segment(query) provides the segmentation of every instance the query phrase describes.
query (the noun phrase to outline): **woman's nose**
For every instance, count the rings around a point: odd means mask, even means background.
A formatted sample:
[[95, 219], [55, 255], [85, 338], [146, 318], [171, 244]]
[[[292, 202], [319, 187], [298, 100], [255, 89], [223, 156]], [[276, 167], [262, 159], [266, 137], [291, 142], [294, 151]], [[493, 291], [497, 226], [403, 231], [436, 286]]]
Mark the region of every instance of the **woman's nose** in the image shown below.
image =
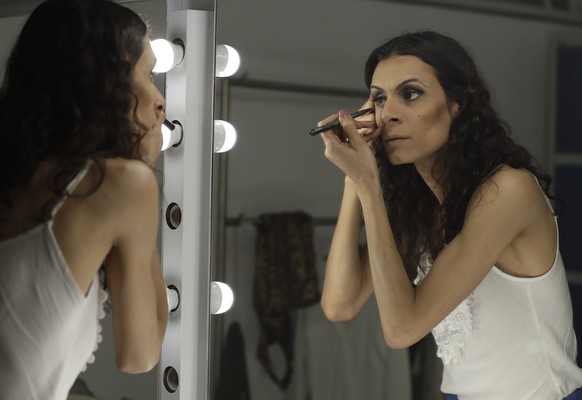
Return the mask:
[[156, 94], [155, 109], [159, 111], [165, 111], [166, 105], [166, 100], [159, 90], [156, 87]]
[[387, 99], [384, 103], [381, 114], [381, 118], [382, 122], [386, 125], [393, 125], [399, 123], [401, 119], [400, 119], [396, 104], [395, 104], [393, 99]]

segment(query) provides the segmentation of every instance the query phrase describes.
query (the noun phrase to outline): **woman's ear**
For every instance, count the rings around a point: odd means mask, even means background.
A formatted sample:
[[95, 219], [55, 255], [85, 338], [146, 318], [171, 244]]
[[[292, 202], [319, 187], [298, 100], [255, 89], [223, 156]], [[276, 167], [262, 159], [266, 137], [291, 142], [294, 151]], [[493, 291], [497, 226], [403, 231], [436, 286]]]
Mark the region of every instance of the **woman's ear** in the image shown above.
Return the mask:
[[453, 119], [457, 116], [461, 109], [460, 104], [454, 101], [452, 101], [449, 106], [449, 110], [450, 114]]

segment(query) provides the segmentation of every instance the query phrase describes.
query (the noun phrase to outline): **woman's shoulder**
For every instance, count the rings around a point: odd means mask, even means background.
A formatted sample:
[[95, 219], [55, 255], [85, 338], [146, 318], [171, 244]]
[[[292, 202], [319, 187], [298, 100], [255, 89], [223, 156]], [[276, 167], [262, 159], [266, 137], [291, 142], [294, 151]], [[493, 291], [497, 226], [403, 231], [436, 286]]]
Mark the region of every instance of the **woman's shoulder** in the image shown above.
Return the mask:
[[132, 185], [139, 186], [155, 180], [155, 174], [153, 169], [144, 162], [140, 160], [119, 158], [104, 159], [103, 162], [105, 173], [105, 179], [110, 178], [111, 183], [122, 183], [125, 185]]
[[[143, 194], [152, 191], [157, 193], [158, 189], [157, 180], [153, 169], [143, 162], [139, 160], [133, 160], [117, 158], [103, 160], [103, 175], [102, 188], [108, 191], [113, 191], [121, 195], [134, 195], [139, 196]], [[93, 166], [93, 172], [97, 172], [98, 166]]]
[[498, 200], [502, 202], [508, 202], [512, 204], [527, 204], [531, 206], [535, 203], [542, 206], [546, 203], [544, 199], [543, 192], [538, 184], [536, 176], [531, 172], [523, 168], [514, 168], [508, 165], [501, 165], [486, 178], [482, 182], [478, 191], [478, 195], [474, 197], [475, 204], [481, 203], [484, 199], [486, 202]]
[[133, 160], [116, 158], [101, 160], [93, 165], [88, 173], [89, 177], [88, 188], [92, 187], [95, 183], [100, 182], [97, 189], [87, 200], [99, 209], [120, 210], [127, 211], [128, 206], [138, 211], [143, 207], [149, 207], [157, 204], [159, 193], [159, 186], [154, 172], [151, 167], [139, 160]]
[[485, 186], [493, 184], [499, 189], [510, 190], [520, 192], [526, 190], [538, 190], [539, 192], [536, 176], [531, 172], [523, 168], [515, 168], [504, 164], [499, 167], [490, 174], [488, 178], [483, 181], [483, 185]]

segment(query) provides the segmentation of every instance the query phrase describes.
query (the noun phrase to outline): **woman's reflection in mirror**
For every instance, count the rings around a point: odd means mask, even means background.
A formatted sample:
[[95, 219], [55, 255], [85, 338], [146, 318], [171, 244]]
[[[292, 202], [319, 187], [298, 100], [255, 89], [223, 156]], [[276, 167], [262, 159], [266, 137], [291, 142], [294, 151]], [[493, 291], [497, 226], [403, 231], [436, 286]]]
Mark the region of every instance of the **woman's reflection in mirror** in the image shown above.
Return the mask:
[[[340, 128], [322, 133], [326, 155], [346, 176], [340, 211], [327, 263], [321, 306], [330, 321], [351, 320], [373, 293], [377, 300], [385, 342], [392, 348], [408, 348], [432, 331], [444, 368], [441, 389], [450, 399], [465, 398], [488, 400], [582, 399], [582, 371], [576, 364], [576, 340], [572, 325], [572, 309], [566, 274], [559, 251], [556, 218], [549, 202], [551, 178], [539, 169], [530, 153], [511, 138], [509, 127], [498, 116], [491, 103], [490, 94], [470, 55], [455, 39], [430, 31], [403, 34], [375, 49], [368, 58], [364, 76], [371, 95], [362, 108], [374, 107], [373, 126], [367, 121], [355, 121], [343, 110], [339, 112]], [[365, 225], [366, 247], [357, 246], [362, 219]], [[320, 125], [338, 117], [333, 114]]]

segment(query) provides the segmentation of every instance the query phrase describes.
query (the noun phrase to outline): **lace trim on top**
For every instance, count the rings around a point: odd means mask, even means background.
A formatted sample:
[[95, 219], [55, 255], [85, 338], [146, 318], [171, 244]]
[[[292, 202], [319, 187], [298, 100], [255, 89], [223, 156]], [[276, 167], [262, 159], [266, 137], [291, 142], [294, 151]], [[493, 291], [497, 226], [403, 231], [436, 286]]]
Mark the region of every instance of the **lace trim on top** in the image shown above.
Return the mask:
[[[437, 356], [442, 359], [444, 364], [458, 363], [465, 343], [465, 339], [472, 333], [473, 325], [473, 304], [474, 294], [472, 293], [466, 298], [459, 305], [432, 330], [437, 346]], [[421, 259], [421, 265], [417, 269], [418, 274], [414, 282], [416, 284], [420, 283], [428, 273], [431, 265], [426, 256]]]
[[101, 269], [99, 272], [98, 292], [97, 319], [97, 329], [96, 342], [92, 353], [87, 360], [81, 371], [82, 372], [86, 371], [88, 364], [94, 363], [95, 359], [95, 353], [103, 339], [102, 334], [102, 326], [100, 321], [106, 316], [104, 305], [108, 298], [108, 292], [104, 289], [105, 277], [104, 271]]

